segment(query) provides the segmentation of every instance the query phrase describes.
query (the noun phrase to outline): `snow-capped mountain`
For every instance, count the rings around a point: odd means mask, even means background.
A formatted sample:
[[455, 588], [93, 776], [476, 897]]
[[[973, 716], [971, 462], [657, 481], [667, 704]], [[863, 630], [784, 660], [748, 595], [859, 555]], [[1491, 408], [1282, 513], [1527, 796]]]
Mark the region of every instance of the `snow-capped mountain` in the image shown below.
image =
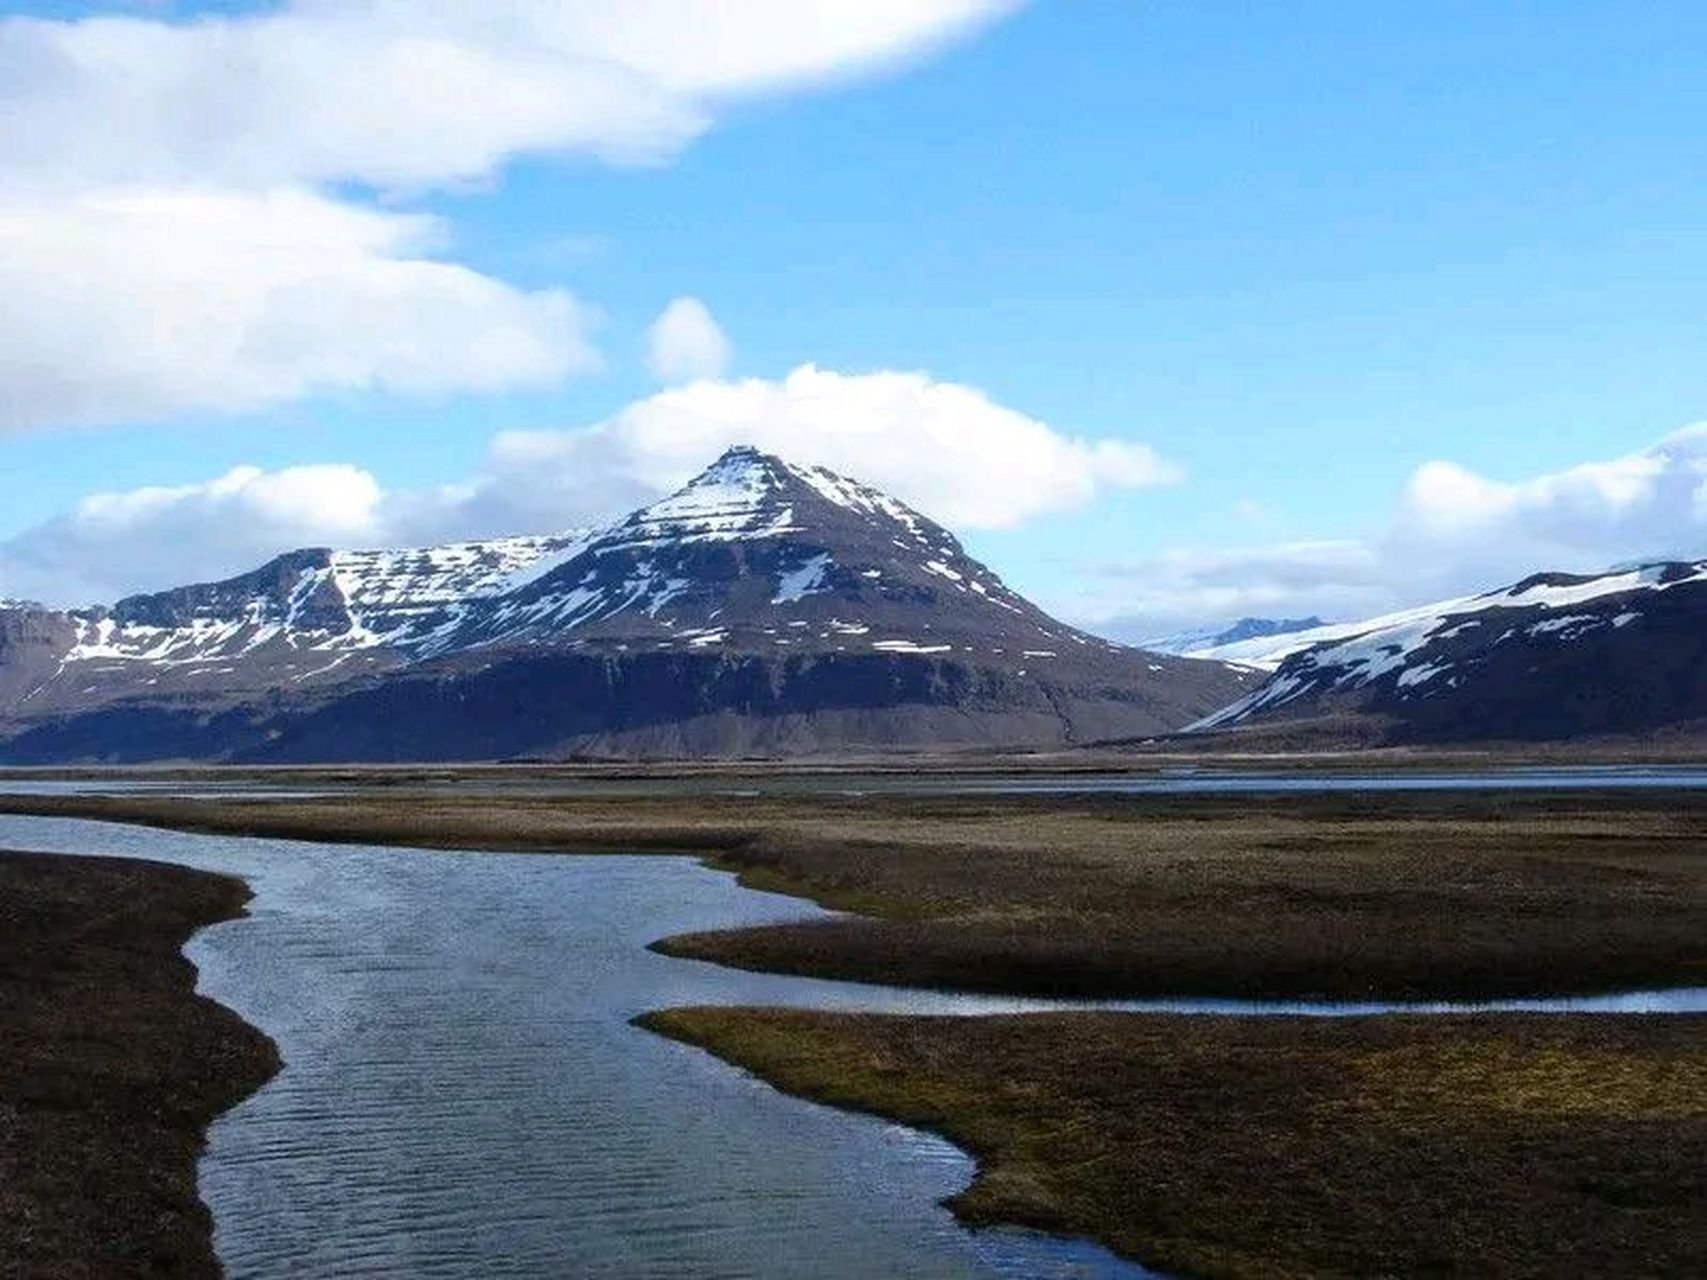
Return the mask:
[[[1352, 716], [1380, 719], [1389, 738], [1542, 738], [1639, 731], [1707, 717], [1707, 561], [1644, 564], [1600, 575], [1538, 574], [1510, 587], [1354, 623], [1320, 628], [1286, 637], [1271, 677], [1263, 686], [1192, 726], [1198, 731]], [[1232, 645], [1214, 651], [1225, 658], [1238, 650]]]
[[950, 532], [880, 492], [820, 468], [794, 465], [750, 449], [732, 449], [680, 491], [589, 537], [551, 567], [437, 641], [444, 651], [491, 646], [643, 646], [652, 650], [732, 648], [801, 652], [974, 653], [1012, 667], [1048, 661], [1073, 648], [1119, 654], [1120, 647], [1060, 624], [1008, 589], [994, 573], [969, 557]]
[[473, 758], [586, 750], [686, 752], [955, 744], [1022, 745], [1151, 733], [1177, 728], [1238, 693], [1250, 673], [1121, 647], [1060, 624], [1007, 588], [945, 529], [884, 494], [820, 468], [794, 465], [750, 449], [732, 449], [677, 493], [594, 532], [464, 543], [409, 551], [297, 550], [237, 578], [124, 599], [110, 608], [76, 612], [14, 611], [20, 640], [1, 639], [0, 758]]
[[[1300, 619], [1272, 619], [1245, 617], [1227, 625], [1205, 627], [1140, 641], [1140, 648], [1182, 656], [1203, 657], [1269, 669], [1278, 664], [1279, 656], [1289, 651], [1295, 637], [1327, 626], [1320, 617], [1313, 616]], [[1228, 651], [1238, 653], [1240, 657], [1228, 657]]]
[[[406, 550], [370, 551], [299, 550], [282, 555], [255, 570], [223, 581], [128, 597], [109, 607], [58, 613], [30, 604], [5, 610], [12, 618], [35, 617], [37, 627], [69, 638], [45, 670], [38, 652], [34, 682], [0, 680], [0, 714], [8, 708], [41, 714], [106, 698], [153, 694], [217, 693], [334, 682], [362, 672], [394, 666], [419, 652], [481, 601], [505, 593], [578, 540], [577, 534], [548, 537], [515, 537]], [[16, 669], [0, 651], [0, 669]]]

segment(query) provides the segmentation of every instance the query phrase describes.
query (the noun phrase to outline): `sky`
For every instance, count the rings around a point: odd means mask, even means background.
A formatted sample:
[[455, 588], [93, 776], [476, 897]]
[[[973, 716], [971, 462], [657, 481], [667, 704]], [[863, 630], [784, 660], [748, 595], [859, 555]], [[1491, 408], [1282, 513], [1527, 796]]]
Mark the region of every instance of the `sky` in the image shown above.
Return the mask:
[[76, 604], [236, 572], [294, 545], [388, 545], [586, 526], [666, 493], [735, 442], [874, 482], [947, 524], [1015, 587], [1066, 618], [1127, 639], [1250, 615], [1351, 618], [1557, 570], [1707, 550], [1707, 224], [1707, 8], [1697, 3], [1233, 3], [1229, 0], [696, 0], [144, 2], [0, 5], [0, 595]]

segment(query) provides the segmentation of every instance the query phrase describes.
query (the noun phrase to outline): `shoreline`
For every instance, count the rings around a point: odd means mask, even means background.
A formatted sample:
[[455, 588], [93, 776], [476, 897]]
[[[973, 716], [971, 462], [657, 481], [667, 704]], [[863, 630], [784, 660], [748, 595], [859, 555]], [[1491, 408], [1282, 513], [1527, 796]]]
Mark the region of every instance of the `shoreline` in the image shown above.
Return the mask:
[[[1454, 1194], [1450, 1160], [1405, 1164], [1419, 1144], [1492, 1163], [1467, 1211], [1527, 1222], [1539, 1214], [1571, 1225], [1592, 1221], [1653, 1274], [1688, 1274], [1670, 1256], [1691, 1249], [1692, 1205], [1707, 1204], [1707, 1185], [1688, 1165], [1707, 1150], [1707, 1017], [1697, 1014], [1455, 1014], [1264, 1018], [1119, 1012], [1024, 1014], [955, 1019], [733, 1008], [656, 1010], [634, 1019], [635, 1026], [696, 1045], [794, 1095], [940, 1133], [974, 1157], [980, 1174], [949, 1206], [970, 1225], [1008, 1223], [1093, 1239], [1145, 1264], [1207, 1277], [1398, 1271], [1406, 1241], [1380, 1238], [1395, 1196], [1406, 1200], [1407, 1230], [1421, 1213], [1437, 1215], [1422, 1237], [1458, 1230], [1438, 1216]], [[826, 827], [754, 834], [800, 808], [797, 800], [756, 807], [750, 798], [725, 799], [703, 823], [684, 823], [682, 809], [706, 807], [707, 797], [671, 797], [648, 807], [627, 798], [551, 798], [495, 811], [491, 795], [436, 792], [297, 802], [76, 797], [0, 797], [0, 809], [96, 807], [105, 821], [136, 821], [125, 809], [146, 809], [157, 826], [232, 832], [232, 824], [261, 822], [311, 840], [364, 811], [366, 827], [342, 832], [345, 842], [385, 842], [397, 827], [436, 836], [439, 847], [489, 847], [502, 826], [523, 849], [558, 852], [599, 813], [620, 810], [624, 825], [601, 827], [600, 852], [633, 840], [639, 852], [697, 855], [759, 889], [778, 889], [776, 868], [811, 873], [786, 890], [801, 896], [893, 908], [894, 884], [825, 880], [824, 866], [871, 855], [842, 807]], [[1659, 839], [1672, 820], [1686, 828], [1662, 861], [1700, 862], [1697, 814], [1673, 815], [1670, 797], [1540, 796], [1491, 812], [1504, 840], [1540, 816], [1602, 859], [1605, 842], [1633, 828], [1638, 843]], [[1225, 818], [1226, 800], [1063, 802], [1050, 796], [998, 803], [1002, 823], [1030, 833], [1043, 813], [1061, 808], [1113, 831], [1182, 823], [1199, 838]], [[1292, 802], [1319, 839], [1376, 807], [1391, 838], [1396, 815], [1432, 826], [1486, 809], [1486, 798], [1359, 802], [1337, 797]], [[886, 833], [881, 847], [914, 860], [966, 812], [941, 800], [864, 800], [855, 805]], [[147, 863], [37, 855], [65, 867], [140, 868], [183, 881], [161, 890], [179, 909], [214, 881], [220, 915], [184, 924], [174, 946], [203, 924], [240, 913], [247, 888], [224, 877]], [[1200, 1225], [1178, 1238], [1133, 1210], [1156, 1200], [1155, 1171], [1198, 1152], [1234, 1180], [1186, 1188], [1171, 1171], [1160, 1182], [1169, 1211]], [[1487, 1233], [1405, 1264], [1452, 1275], [1500, 1261], [1502, 1273], [1523, 1274], [1509, 1248]], [[1525, 1083], [1513, 1114], [1507, 1097], [1465, 1131], [1434, 1082], [1456, 1078], [1459, 1098], [1515, 1071]], [[1502, 1152], [1541, 1144], [1553, 1166], [1613, 1179], [1579, 1204], [1576, 1191], [1535, 1182], [1537, 1166], [1507, 1167]], [[1241, 1242], [1241, 1220], [1255, 1213], [1302, 1234], [1278, 1252]], [[897, 924], [938, 933], [946, 922], [929, 911], [828, 922], [856, 928]], [[1613, 888], [1635, 882], [1648, 905], [1661, 887], [1653, 869], [1616, 856]], [[1055, 893], [1058, 875], [1104, 875], [1075, 846], [1066, 866], [1026, 866]], [[1121, 1151], [1153, 1131], [1172, 1135], [1158, 1159], [1122, 1166]], [[1375, 1203], [1346, 1229], [1324, 1226], [1336, 1197]], [[1471, 1029], [1480, 1037], [1474, 1061], [1451, 1057], [1437, 1041]], [[1247, 1127], [1292, 1152], [1280, 1172], [1263, 1163], [1273, 1154], [1240, 1138]], [[1354, 1067], [1367, 1089], [1361, 1101], [1321, 1092]], [[1336, 1145], [1350, 1105], [1369, 1140], [1349, 1152]], [[972, 842], [974, 861], [983, 875], [1013, 848]], [[1306, 837], [1263, 829], [1276, 856]], [[1630, 1115], [1619, 1085], [1664, 1114]], [[1327, 1107], [1343, 1122], [1322, 1132], [1313, 1119]], [[1224, 1125], [1227, 1101], [1250, 1124]], [[1382, 1127], [1387, 1112], [1407, 1118], [1403, 1131]], [[706, 834], [722, 834], [724, 852], [706, 852]], [[1294, 1182], [1320, 1199], [1288, 1201]], [[1113, 1169], [1077, 1184], [1074, 1169]], [[1537, 1186], [1566, 1197], [1539, 1205]], [[1111, 1083], [1136, 1089], [1134, 1096], [1106, 1092]], [[851, 843], [825, 844], [830, 827]], [[1611, 1094], [1584, 1079], [1609, 1077]]]
[[790, 895], [845, 914], [838, 918], [664, 937], [650, 944], [661, 953], [747, 969], [899, 986], [1084, 998], [1484, 1000], [1707, 985], [1707, 791], [1641, 791], [1340, 793], [1249, 798], [1223, 795], [884, 796], [547, 793], [503, 796], [446, 788], [434, 791], [381, 788], [293, 800], [0, 795], [0, 812], [86, 818], [189, 831], [348, 843], [555, 853], [649, 853], [696, 857], [754, 889]]
[[197, 1165], [211, 1122], [263, 1086], [282, 1066], [273, 1040], [225, 1007], [195, 993], [196, 970], [181, 948], [202, 927], [244, 915], [250, 889], [235, 878], [170, 865], [118, 858], [0, 851], [0, 998], [8, 1033], [0, 1042], [0, 1121], [9, 1141], [0, 1152], [0, 1255], [18, 1274], [91, 1275], [148, 1273], [217, 1277], [210, 1213], [198, 1194]]
[[1206, 1280], [1392, 1274], [1549, 1276], [1562, 1272], [1694, 1276], [1707, 1248], [1707, 1016], [1644, 1023], [1644, 1015], [1585, 1020], [1574, 1015], [1462, 1015], [1344, 1019], [1260, 1019], [1105, 1013], [994, 1015], [974, 1019], [733, 1007], [685, 1007], [643, 1013], [633, 1025], [703, 1050], [791, 1096], [937, 1133], [972, 1155], [974, 1181], [944, 1202], [968, 1227], [1012, 1225], [1093, 1240], [1143, 1266]]

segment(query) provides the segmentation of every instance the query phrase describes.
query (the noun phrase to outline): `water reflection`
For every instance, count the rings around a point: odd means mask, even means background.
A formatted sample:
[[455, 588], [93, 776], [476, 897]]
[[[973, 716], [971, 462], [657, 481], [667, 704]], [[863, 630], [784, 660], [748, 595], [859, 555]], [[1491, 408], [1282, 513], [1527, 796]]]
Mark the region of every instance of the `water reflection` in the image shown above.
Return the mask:
[[[965, 1232], [937, 1204], [971, 1177], [970, 1161], [947, 1142], [897, 1126], [792, 1100], [704, 1054], [629, 1027], [634, 1013], [681, 1004], [731, 1003], [964, 1014], [1087, 1006], [1091, 1003], [921, 992], [736, 971], [649, 953], [644, 944], [664, 934], [820, 915], [800, 900], [751, 891], [687, 858], [448, 853], [185, 834], [69, 819], [0, 816], [0, 846], [154, 858], [243, 875], [257, 891], [251, 917], [205, 929], [188, 947], [205, 991], [276, 1037], [288, 1066], [278, 1079], [215, 1124], [200, 1175], [221, 1256], [232, 1275], [945, 1276], [1143, 1276], [1093, 1245], [1014, 1231]], [[1473, 1005], [1152, 1000], [1104, 1003], [1097, 1007], [1189, 1013], [1346, 1014], [1502, 1009], [1632, 1012], [1707, 1011], [1707, 988]]]
[[505, 1276], [1127, 1276], [1144, 1274], [1095, 1247], [1021, 1232], [966, 1232], [937, 1204], [970, 1178], [970, 1161], [946, 1141], [788, 1098], [702, 1053], [629, 1027], [628, 1018], [651, 1007], [712, 1002], [854, 1005], [968, 1011], [1011, 1003], [900, 993], [742, 973], [656, 956], [643, 946], [661, 933], [801, 916], [800, 901], [748, 891], [687, 859], [454, 854], [201, 836], [63, 819], [3, 817], [0, 846], [158, 858], [243, 875], [257, 890], [251, 917], [205, 929], [188, 948], [206, 991], [276, 1037], [288, 1066], [272, 1084], [215, 1123], [201, 1171], [202, 1193], [215, 1214], [217, 1250], [232, 1276], [334, 1275]]

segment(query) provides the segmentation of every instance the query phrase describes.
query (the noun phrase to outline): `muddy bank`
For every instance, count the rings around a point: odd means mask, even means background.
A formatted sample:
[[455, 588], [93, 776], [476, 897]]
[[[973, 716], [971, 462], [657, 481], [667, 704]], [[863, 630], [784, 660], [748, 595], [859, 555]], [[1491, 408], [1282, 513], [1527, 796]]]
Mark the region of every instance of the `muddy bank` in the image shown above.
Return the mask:
[[0, 1179], [0, 1274], [11, 1276], [103, 1277], [121, 1274], [218, 1275], [210, 1215], [197, 1195], [196, 1162], [208, 1124], [274, 1075], [280, 1063], [271, 1040], [230, 1011], [194, 994], [195, 972], [179, 948], [200, 927], [241, 914], [249, 891], [236, 879], [177, 867], [137, 861], [0, 852]]

